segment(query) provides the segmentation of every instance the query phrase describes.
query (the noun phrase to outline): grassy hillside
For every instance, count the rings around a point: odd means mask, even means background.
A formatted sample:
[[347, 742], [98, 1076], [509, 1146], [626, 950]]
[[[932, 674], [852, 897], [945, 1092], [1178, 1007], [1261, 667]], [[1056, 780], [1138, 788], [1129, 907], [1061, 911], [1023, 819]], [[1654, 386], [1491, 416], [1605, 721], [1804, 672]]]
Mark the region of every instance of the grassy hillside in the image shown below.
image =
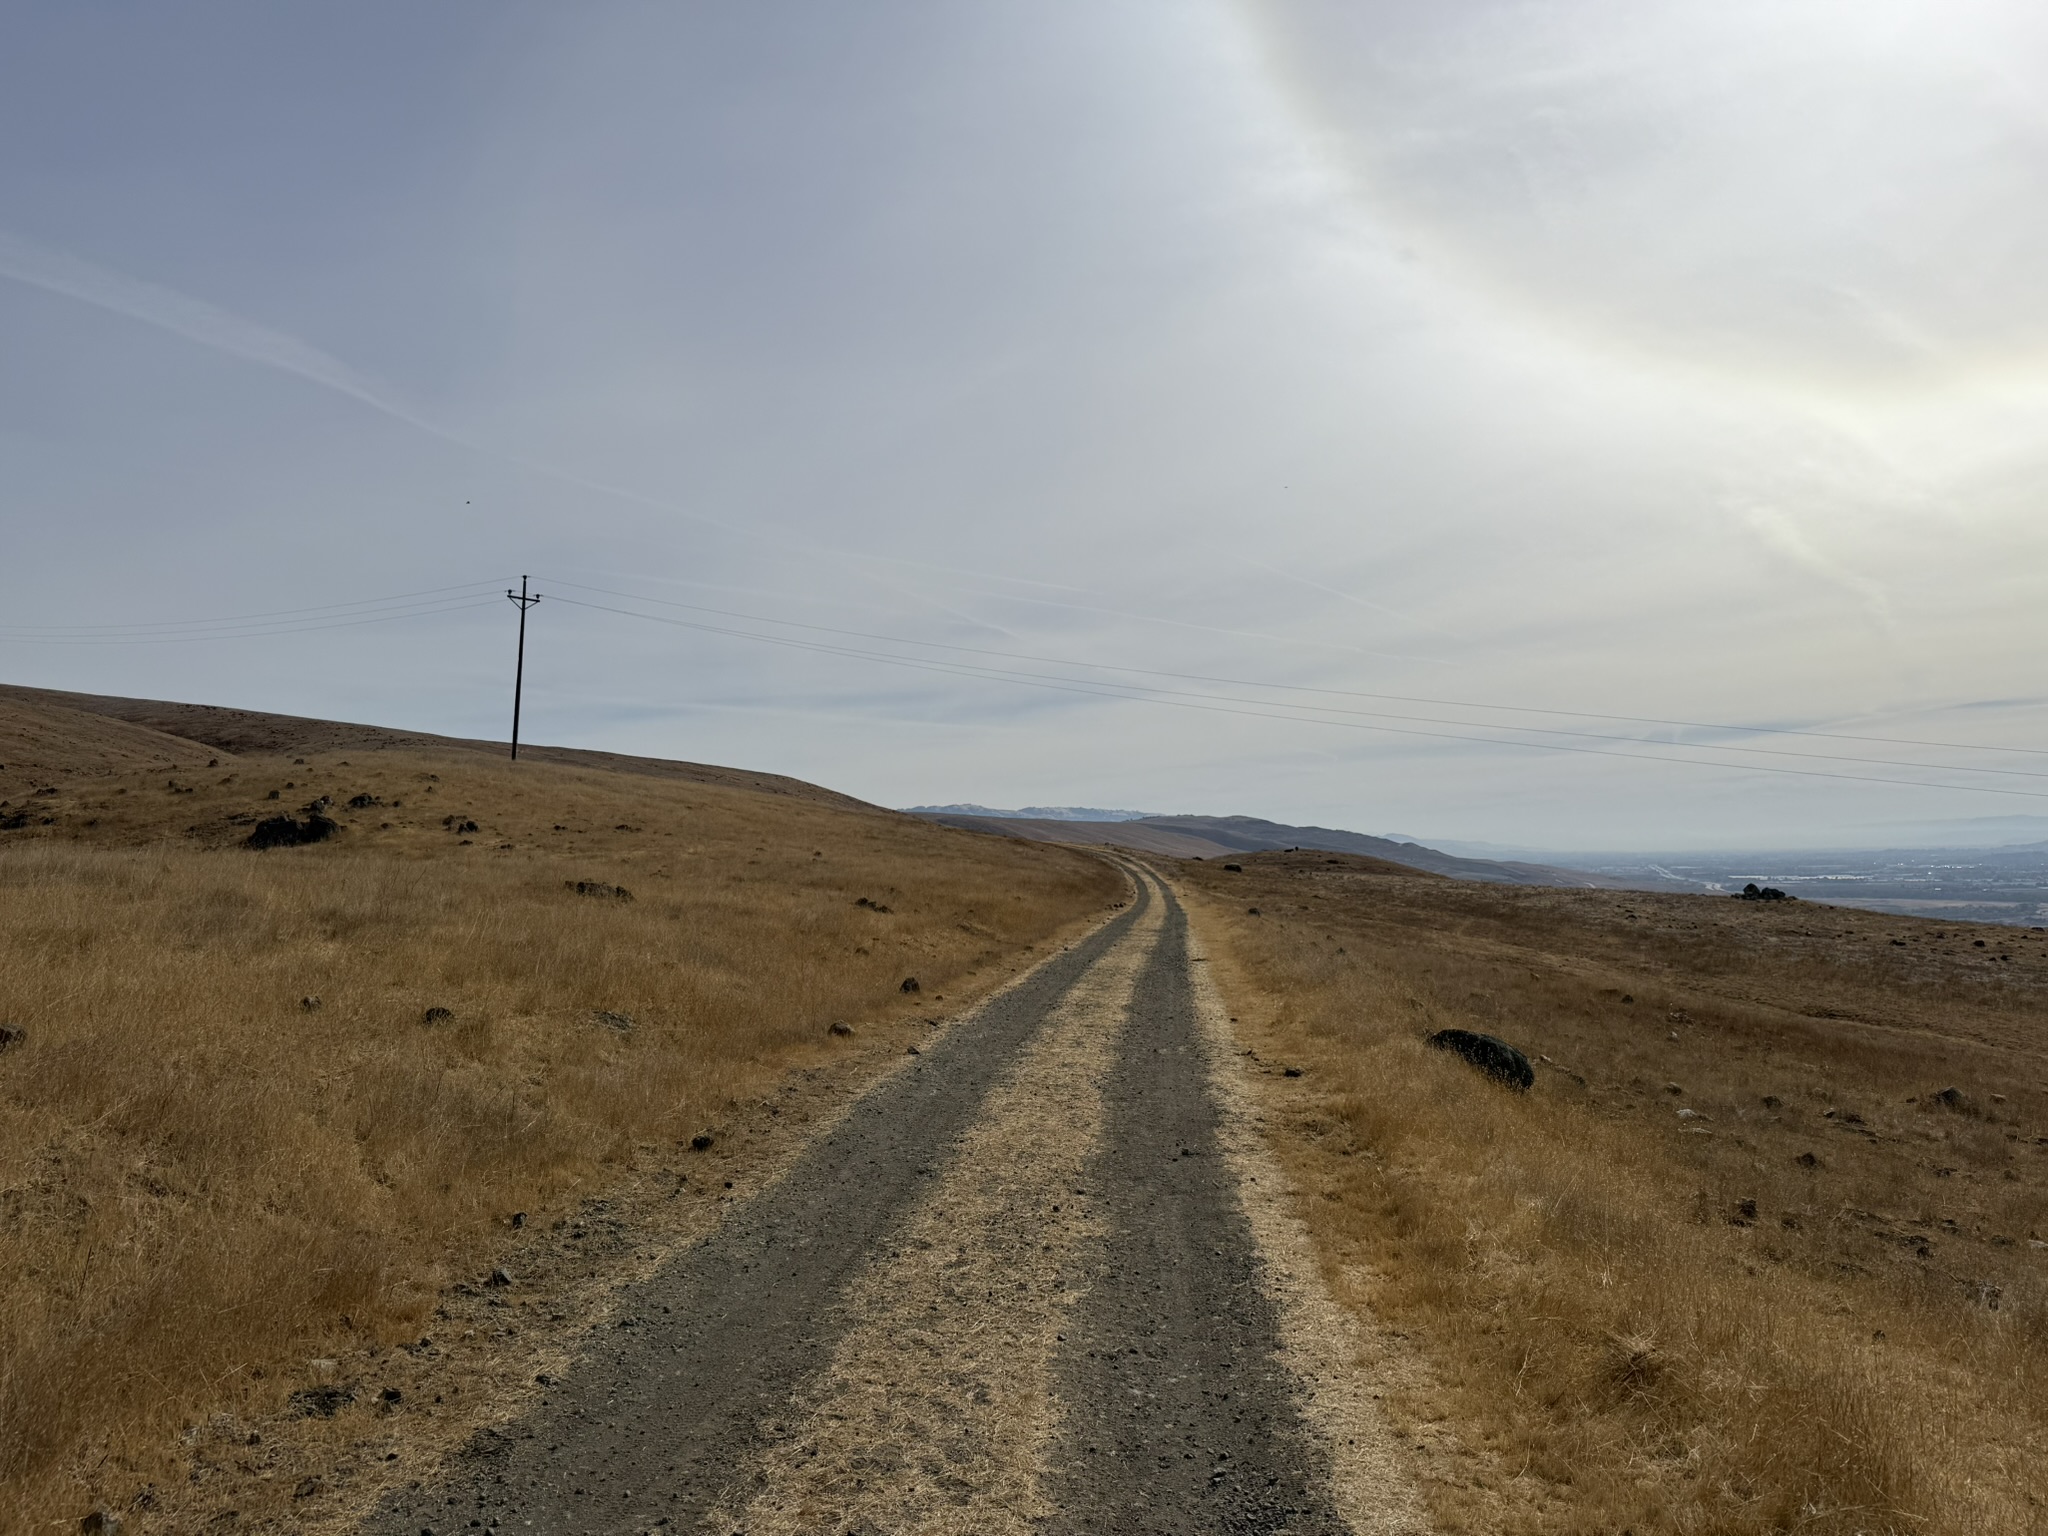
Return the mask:
[[[175, 711], [135, 720], [14, 694], [0, 702], [0, 1049], [0, 1529], [29, 1529], [105, 1506], [140, 1526], [169, 1522], [203, 1426], [284, 1413], [341, 1358], [418, 1338], [451, 1288], [488, 1273], [518, 1213], [537, 1228], [648, 1169], [705, 1167], [691, 1140], [709, 1134], [722, 1155], [737, 1116], [796, 1072], [870, 1067], [893, 1026], [1004, 976], [1024, 952], [1102, 910], [1123, 888], [1104, 865], [1070, 850], [966, 836], [784, 780], [748, 789], [741, 775], [493, 757], [457, 744], [394, 742], [315, 722], [296, 740], [270, 716], [258, 753], [178, 736]], [[243, 845], [259, 820], [331, 816], [339, 828], [326, 842], [257, 852]]]
[[[1719, 897], [1512, 889], [1390, 875], [1322, 855], [1259, 854], [1231, 874], [1212, 862], [1178, 866], [1244, 1042], [1255, 1052], [1275, 1147], [1305, 1191], [1303, 1210], [1338, 1294], [1377, 1315], [1415, 1369], [1389, 1399], [1446, 1532], [2040, 1532], [2048, 1528], [2040, 1468], [2048, 1448], [2048, 933]], [[1534, 1090], [1513, 1094], [1423, 1041], [1446, 1026], [1500, 1035], [1534, 1060]]]

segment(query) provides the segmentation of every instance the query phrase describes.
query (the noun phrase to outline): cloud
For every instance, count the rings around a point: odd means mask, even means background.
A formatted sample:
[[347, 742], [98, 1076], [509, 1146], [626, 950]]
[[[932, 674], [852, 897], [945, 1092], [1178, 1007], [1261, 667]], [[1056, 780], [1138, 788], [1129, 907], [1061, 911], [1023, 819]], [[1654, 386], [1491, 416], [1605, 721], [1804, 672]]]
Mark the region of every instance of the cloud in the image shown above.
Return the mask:
[[295, 376], [343, 395], [417, 429], [469, 447], [458, 436], [400, 403], [392, 391], [304, 340], [264, 326], [193, 297], [33, 243], [0, 230], [0, 276], [148, 324], [230, 356]]
[[1889, 592], [1881, 583], [1845, 566], [1815, 545], [1801, 528], [1782, 510], [1765, 504], [1752, 504], [1739, 508], [1743, 520], [1767, 548], [1857, 599], [1878, 629], [1890, 634], [1895, 626]]

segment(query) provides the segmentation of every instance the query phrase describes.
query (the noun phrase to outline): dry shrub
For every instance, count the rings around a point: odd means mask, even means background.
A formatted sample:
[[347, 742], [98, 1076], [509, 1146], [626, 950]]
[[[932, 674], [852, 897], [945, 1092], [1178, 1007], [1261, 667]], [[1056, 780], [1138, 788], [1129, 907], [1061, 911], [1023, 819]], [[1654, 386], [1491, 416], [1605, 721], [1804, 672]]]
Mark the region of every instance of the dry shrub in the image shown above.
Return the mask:
[[[2042, 1201], [2039, 1105], [2017, 1085], [2037, 1080], [2036, 1041], [2002, 1054], [1970, 1041], [2026, 1039], [2012, 989], [2042, 988], [2044, 965], [1979, 985], [1955, 971], [1903, 989], [1882, 1026], [1777, 1014], [1757, 1001], [1760, 972], [1795, 977], [1839, 1002], [1859, 959], [1732, 965], [1744, 947], [1844, 949], [1862, 915], [1773, 919], [1808, 926], [1796, 936], [1730, 930], [1710, 899], [1483, 891], [1441, 882], [1355, 875], [1321, 858], [1263, 856], [1236, 877], [1196, 862], [1181, 866], [1245, 1042], [1265, 1064], [1274, 1146], [1308, 1196], [1301, 1205], [1336, 1290], [1412, 1342], [1429, 1365], [1429, 1385], [1393, 1394], [1391, 1407], [1413, 1432], [1448, 1423], [1462, 1451], [1417, 1461], [1443, 1530], [1497, 1532], [1927, 1533], [2047, 1530], [2037, 1471], [2048, 1436], [2043, 1259]], [[1501, 1089], [1422, 1039], [1444, 1026], [1501, 1033], [1540, 1060], [1538, 1088], [1525, 1096]], [[1907, 1105], [1958, 1070], [2012, 1091], [1980, 1122]], [[1687, 966], [1686, 924], [1699, 934], [1702, 963]], [[1862, 1104], [1853, 1126], [1821, 1106]]]
[[[236, 762], [240, 782], [181, 797], [167, 827], [157, 783], [103, 777], [70, 796], [68, 821], [0, 846], [0, 1018], [28, 1032], [0, 1054], [0, 1522], [12, 1530], [126, 1502], [140, 1484], [176, 1474], [175, 1432], [221, 1403], [260, 1413], [306, 1382], [306, 1359], [416, 1334], [440, 1289], [473, 1268], [513, 1210], [542, 1219], [673, 1150], [798, 1064], [821, 1059], [832, 1019], [875, 1019], [923, 1005], [1114, 900], [1121, 885], [1101, 864], [1065, 851], [944, 831], [898, 817], [700, 785], [389, 752], [364, 765]], [[335, 843], [259, 854], [235, 846], [267, 785], [290, 779], [297, 797], [378, 795]], [[475, 814], [489, 830], [465, 844], [442, 814]], [[635, 900], [578, 894], [577, 879], [626, 886]]]

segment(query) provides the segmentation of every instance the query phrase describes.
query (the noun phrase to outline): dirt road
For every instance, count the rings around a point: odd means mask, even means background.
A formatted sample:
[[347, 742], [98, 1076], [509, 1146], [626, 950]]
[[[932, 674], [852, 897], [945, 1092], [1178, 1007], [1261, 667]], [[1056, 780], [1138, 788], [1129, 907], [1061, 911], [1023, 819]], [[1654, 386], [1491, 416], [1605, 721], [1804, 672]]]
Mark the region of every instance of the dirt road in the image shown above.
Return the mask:
[[1421, 1528], [1364, 1395], [1349, 1381], [1344, 1338], [1291, 1253], [1275, 1190], [1233, 1117], [1227, 1034], [1199, 980], [1181, 907], [1148, 871], [1132, 868], [1137, 895], [1126, 911], [967, 1017], [865, 1098], [778, 1182], [641, 1285], [530, 1415], [477, 1437], [434, 1478], [383, 1505], [365, 1529], [380, 1536], [487, 1529], [551, 1532], [1120, 1533], [1412, 1531]]

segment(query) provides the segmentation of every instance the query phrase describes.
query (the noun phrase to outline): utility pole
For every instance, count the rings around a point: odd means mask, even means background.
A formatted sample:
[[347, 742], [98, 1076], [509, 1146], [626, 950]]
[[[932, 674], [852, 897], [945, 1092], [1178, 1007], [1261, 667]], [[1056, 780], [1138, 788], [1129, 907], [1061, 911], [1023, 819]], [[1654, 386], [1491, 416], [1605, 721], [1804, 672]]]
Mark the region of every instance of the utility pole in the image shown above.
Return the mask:
[[523, 653], [527, 610], [542, 599], [539, 593], [528, 594], [528, 577], [524, 575], [518, 594], [508, 590], [506, 596], [519, 607], [519, 622], [517, 660], [515, 674], [515, 697], [510, 756], [516, 761], [518, 750], [521, 700], [523, 689]]

